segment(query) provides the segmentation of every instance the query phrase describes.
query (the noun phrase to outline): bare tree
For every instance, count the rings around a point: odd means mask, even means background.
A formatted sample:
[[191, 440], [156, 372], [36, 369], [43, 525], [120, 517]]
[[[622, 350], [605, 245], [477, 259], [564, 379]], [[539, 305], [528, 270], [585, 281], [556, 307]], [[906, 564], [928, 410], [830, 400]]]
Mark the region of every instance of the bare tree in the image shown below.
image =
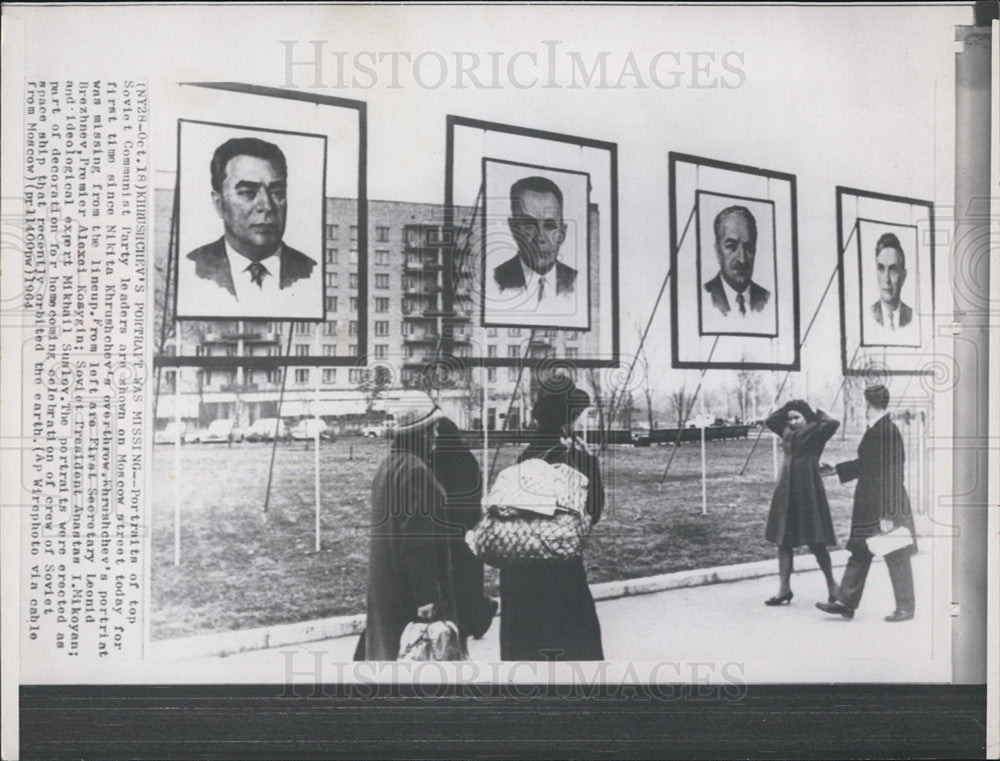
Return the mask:
[[737, 373], [734, 394], [737, 410], [741, 420], [745, 421], [754, 415], [763, 385], [763, 378], [760, 372], [742, 368]]
[[670, 391], [668, 399], [670, 414], [674, 416], [677, 422], [677, 427], [682, 428], [689, 417], [695, 402], [695, 396], [687, 391], [686, 386], [683, 385]]
[[[637, 362], [642, 373], [641, 377], [642, 391], [645, 398], [646, 404], [647, 421], [650, 432], [655, 428], [655, 415], [653, 399], [656, 388], [651, 376], [651, 365], [645, 343], [643, 342], [640, 346], [637, 358]], [[638, 324], [634, 328], [641, 338], [642, 333]]]
[[603, 376], [601, 370], [596, 368], [588, 368], [585, 375], [586, 381], [590, 387], [592, 399], [592, 405], [596, 408], [598, 415], [598, 425], [601, 451], [606, 451], [609, 425], [607, 401]]
[[384, 397], [386, 392], [391, 386], [391, 375], [385, 367], [377, 366], [370, 370], [366, 370], [361, 373], [361, 378], [356, 385], [357, 390], [364, 395], [366, 407], [365, 416], [367, 425], [372, 425], [372, 415], [376, 402]]

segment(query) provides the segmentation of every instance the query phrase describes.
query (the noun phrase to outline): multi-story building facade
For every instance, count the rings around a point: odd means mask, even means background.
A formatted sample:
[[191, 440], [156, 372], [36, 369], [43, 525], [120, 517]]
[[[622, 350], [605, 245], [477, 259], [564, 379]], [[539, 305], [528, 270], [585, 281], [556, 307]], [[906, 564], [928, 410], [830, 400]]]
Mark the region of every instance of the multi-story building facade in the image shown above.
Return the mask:
[[[445, 311], [444, 247], [455, 245], [460, 251], [468, 234], [472, 209], [455, 209], [454, 225], [460, 238], [452, 243], [443, 236], [443, 208], [439, 205], [376, 200], [368, 202], [367, 367], [362, 365], [358, 304], [362, 263], [359, 256], [356, 200], [327, 198], [326, 209], [324, 296], [326, 320], [320, 323], [243, 321], [182, 323], [179, 351], [170, 322], [158, 354], [191, 357], [233, 357], [232, 367], [163, 367], [159, 371], [156, 417], [160, 427], [175, 418], [175, 404], [188, 425], [203, 426], [217, 418], [234, 419], [239, 427], [277, 414], [280, 395], [282, 417], [321, 416], [335, 423], [357, 424], [370, 408], [389, 411], [430, 387], [441, 403], [462, 427], [480, 427], [484, 378], [488, 393], [487, 425], [498, 428], [510, 409], [509, 428], [526, 421], [528, 382], [517, 367], [464, 367], [463, 357], [515, 358], [553, 356], [558, 341], [561, 356], [573, 357], [578, 337], [573, 332], [480, 327], [474, 294], [474, 257], [457, 257], [453, 311]], [[157, 327], [162, 325], [171, 219], [172, 192], [160, 189], [156, 195]], [[241, 368], [238, 357], [279, 356], [287, 351], [292, 357], [357, 358], [358, 366], [288, 366], [282, 395], [282, 369]], [[385, 374], [388, 384], [377, 400], [363, 386], [372, 371]], [[428, 370], [428, 365], [444, 350], [457, 359]], [[446, 368], [450, 377], [442, 390], [436, 388]], [[510, 401], [516, 386], [519, 398]]]

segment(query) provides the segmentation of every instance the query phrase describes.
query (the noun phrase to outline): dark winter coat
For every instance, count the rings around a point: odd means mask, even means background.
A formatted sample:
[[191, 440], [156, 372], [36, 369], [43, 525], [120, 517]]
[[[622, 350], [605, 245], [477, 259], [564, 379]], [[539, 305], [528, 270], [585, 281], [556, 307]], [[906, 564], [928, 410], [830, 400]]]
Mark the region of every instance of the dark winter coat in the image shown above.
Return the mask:
[[447, 566], [441, 535], [441, 513], [445, 498], [444, 492], [426, 461], [412, 452], [393, 449], [381, 464], [373, 480], [367, 609], [364, 657], [368, 660], [396, 660], [401, 634], [408, 623], [417, 619], [417, 609], [429, 603], [446, 606], [449, 595], [447, 580]]
[[787, 405], [771, 415], [765, 423], [769, 429], [781, 436], [784, 458], [778, 482], [773, 495], [765, 531], [765, 539], [780, 546], [793, 547], [805, 545], [836, 545], [837, 541], [833, 526], [829, 506], [819, 470], [819, 459], [827, 442], [839, 426], [838, 422], [817, 409], [814, 419], [796, 431], [786, 426]]
[[[500, 643], [502, 660], [542, 661], [547, 660], [572, 661], [603, 660], [600, 626], [582, 558], [572, 562], [503, 569], [500, 575], [501, 615]], [[598, 459], [586, 451], [578, 441], [572, 449], [567, 447], [557, 439], [539, 437], [521, 453], [518, 462], [538, 457], [552, 464], [563, 462], [580, 471], [589, 478], [586, 510], [596, 524], [605, 503]]]
[[851, 537], [868, 538], [880, 533], [880, 521], [884, 519], [892, 522], [894, 526], [906, 526], [913, 534], [914, 530], [910, 501], [904, 485], [905, 448], [901, 433], [887, 413], [870, 426], [859, 443], [856, 459], [840, 463], [835, 468], [842, 484], [857, 479], [854, 496], [851, 531]]

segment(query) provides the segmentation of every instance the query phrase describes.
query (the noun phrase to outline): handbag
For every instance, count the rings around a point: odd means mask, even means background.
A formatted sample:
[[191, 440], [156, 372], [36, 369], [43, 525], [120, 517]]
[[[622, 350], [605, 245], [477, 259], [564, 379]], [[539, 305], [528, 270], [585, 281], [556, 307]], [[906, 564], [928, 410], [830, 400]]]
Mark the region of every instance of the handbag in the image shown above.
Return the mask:
[[[412, 621], [406, 625], [401, 635], [397, 661], [461, 661], [468, 657], [457, 626], [453, 621], [441, 618], [433, 621]], [[458, 615], [453, 580], [453, 569], [451, 551], [447, 541], [444, 544], [446, 556], [448, 601], [451, 607], [450, 616]]]
[[[565, 562], [581, 558], [592, 525], [590, 515], [585, 511], [587, 477], [564, 464], [553, 466], [553, 472], [565, 474], [559, 467], [569, 470], [575, 475], [566, 482], [566, 491], [557, 498], [558, 505], [548, 514], [510, 504], [498, 504], [505, 499], [491, 493], [479, 524], [466, 535], [466, 542], [472, 552], [486, 564], [499, 568]], [[518, 477], [513, 465], [507, 481]], [[495, 485], [501, 485], [505, 474], [501, 473]]]

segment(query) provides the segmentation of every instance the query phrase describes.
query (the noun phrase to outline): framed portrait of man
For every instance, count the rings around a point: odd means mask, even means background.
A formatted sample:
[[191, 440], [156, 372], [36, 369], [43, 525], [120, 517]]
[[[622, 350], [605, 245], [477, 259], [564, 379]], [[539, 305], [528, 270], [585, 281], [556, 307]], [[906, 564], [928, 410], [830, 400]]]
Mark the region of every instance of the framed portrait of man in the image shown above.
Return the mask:
[[836, 196], [840, 264], [842, 363], [845, 374], [862, 374], [874, 367], [886, 374], [923, 374], [933, 336], [934, 306], [934, 227], [933, 206], [930, 202], [838, 186]]
[[796, 188], [794, 175], [676, 153], [669, 154], [672, 347], [673, 367], [687, 369], [797, 369], [799, 364], [799, 308], [796, 215]]
[[515, 326], [560, 329], [590, 330], [589, 213], [589, 174], [582, 172], [561, 170], [513, 162], [483, 158], [484, 213], [482, 219], [482, 234], [485, 245], [481, 309], [483, 325], [499, 327]]
[[774, 202], [703, 191], [697, 191], [698, 242], [698, 281], [701, 285], [699, 305], [699, 331], [701, 335], [726, 335], [776, 338], [778, 334], [778, 303], [776, 277], [776, 254], [774, 242]]
[[607, 367], [618, 362], [618, 246], [617, 145], [605, 141], [448, 115], [445, 200], [446, 219], [458, 242], [449, 252], [445, 313], [455, 327], [453, 350], [466, 361], [501, 367], [537, 366], [540, 362], [557, 362], [570, 366]]
[[176, 306], [179, 319], [321, 320], [323, 316], [324, 179], [327, 143], [326, 136], [181, 119], [178, 126], [178, 167], [179, 201]]

